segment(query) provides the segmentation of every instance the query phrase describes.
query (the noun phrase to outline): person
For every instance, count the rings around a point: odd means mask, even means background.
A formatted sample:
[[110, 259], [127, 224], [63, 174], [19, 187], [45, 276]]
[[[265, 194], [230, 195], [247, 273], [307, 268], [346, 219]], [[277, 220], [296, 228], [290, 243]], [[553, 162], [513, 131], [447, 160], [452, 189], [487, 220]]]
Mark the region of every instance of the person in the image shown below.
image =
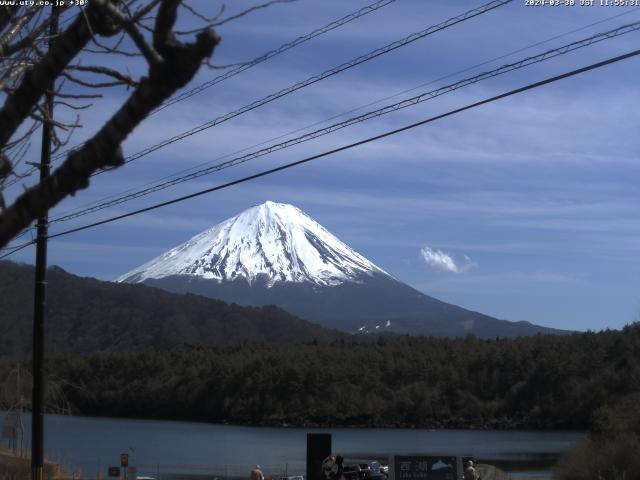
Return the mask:
[[255, 467], [251, 470], [250, 475], [250, 480], [264, 480], [264, 476], [260, 466], [259, 465], [255, 465]]
[[342, 456], [331, 454], [322, 461], [322, 470], [325, 480], [344, 480], [343, 473], [343, 464], [344, 460]]
[[464, 480], [480, 480], [480, 478], [474, 467], [474, 464], [472, 460], [468, 460], [465, 464], [464, 473]]

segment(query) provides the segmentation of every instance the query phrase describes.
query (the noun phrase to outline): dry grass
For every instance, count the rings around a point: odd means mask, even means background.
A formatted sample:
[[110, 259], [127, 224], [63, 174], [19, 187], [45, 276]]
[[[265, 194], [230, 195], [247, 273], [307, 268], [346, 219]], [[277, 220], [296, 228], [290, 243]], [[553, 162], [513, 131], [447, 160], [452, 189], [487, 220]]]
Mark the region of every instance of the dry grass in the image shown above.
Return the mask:
[[[30, 458], [26, 457], [26, 458], [17, 457], [12, 451], [4, 449], [0, 449], [0, 480], [31, 480], [31, 471]], [[56, 473], [60, 474], [60, 472], [57, 465], [51, 462], [45, 462], [44, 477], [47, 480], [52, 480], [56, 477]]]
[[625, 433], [613, 438], [602, 439], [598, 440], [588, 439], [575, 445], [561, 459], [557, 466], [556, 477], [560, 480], [640, 480], [640, 438], [634, 433]]

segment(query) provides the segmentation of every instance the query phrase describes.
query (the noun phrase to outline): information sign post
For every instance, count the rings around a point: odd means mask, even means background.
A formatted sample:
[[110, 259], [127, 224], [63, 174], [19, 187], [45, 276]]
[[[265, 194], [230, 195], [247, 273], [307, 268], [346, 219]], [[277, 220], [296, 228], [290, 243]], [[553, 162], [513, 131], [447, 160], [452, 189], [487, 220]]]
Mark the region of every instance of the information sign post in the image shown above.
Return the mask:
[[390, 468], [390, 480], [460, 480], [462, 471], [461, 457], [453, 455], [395, 455], [390, 458], [389, 466]]

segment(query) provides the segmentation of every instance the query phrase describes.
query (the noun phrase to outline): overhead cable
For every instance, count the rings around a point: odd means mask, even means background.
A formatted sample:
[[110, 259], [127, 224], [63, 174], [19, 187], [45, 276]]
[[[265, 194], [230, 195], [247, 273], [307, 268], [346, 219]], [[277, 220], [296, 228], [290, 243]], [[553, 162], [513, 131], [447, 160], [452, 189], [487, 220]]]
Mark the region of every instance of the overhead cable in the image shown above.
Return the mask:
[[[397, 0], [379, 0], [373, 3], [329, 23], [308, 33], [263, 54], [247, 62], [242, 63], [207, 81], [189, 90], [167, 100], [153, 111], [149, 114], [152, 115], [174, 104], [187, 99], [211, 87], [243, 72], [272, 58], [321, 35], [329, 32], [363, 16], [376, 11], [396, 1]], [[71, 149], [68, 149], [53, 156], [53, 160], [57, 160], [67, 155], [69, 151], [80, 147], [82, 143]]]
[[[96, 222], [53, 234], [47, 238], [51, 239], [56, 238], [110, 223], [164, 207], [237, 185], [295, 167], [337, 153], [344, 151], [413, 129], [456, 114], [505, 98], [571, 77], [640, 55], [640, 48], [636, 50], [558, 75], [514, 89], [504, 93], [428, 118], [402, 127], [318, 154], [311, 156], [229, 182], [170, 200]], [[8, 255], [4, 254], [0, 259]]]
[[525, 46], [509, 52], [437, 78], [412, 88], [404, 90], [321, 120], [279, 135], [210, 160], [162, 177], [158, 179], [129, 189], [119, 193], [109, 195], [100, 199], [85, 203], [79, 207], [71, 208], [62, 213], [59, 217], [105, 202], [110, 199], [118, 198], [128, 193], [157, 183], [166, 180], [194, 171], [218, 161], [249, 151], [256, 148], [323, 124], [328, 122], [389, 100], [458, 75], [495, 62], [513, 55], [536, 47], [552, 41], [606, 22], [625, 15], [640, 11], [639, 9], [630, 10], [584, 25], [580, 27]]
[[[132, 162], [166, 146], [225, 122], [294, 92], [349, 69], [414, 42], [427, 36], [488, 12], [513, 1], [514, 0], [494, 0], [488, 3], [418, 32], [413, 33], [401, 39], [363, 55], [285, 88], [253, 102], [238, 109], [218, 117], [193, 128], [157, 143], [127, 157], [125, 163]], [[101, 174], [104, 170], [95, 173], [94, 175]]]
[[568, 44], [500, 67], [412, 97], [316, 130], [302, 135], [217, 164], [161, 183], [126, 195], [52, 219], [49, 223], [67, 221], [145, 196], [184, 182], [244, 163], [254, 159], [334, 132], [353, 125], [397, 111], [432, 99], [478, 82], [557, 57], [604, 40], [640, 30], [640, 21], [639, 21]]
[[212, 79], [201, 84], [166, 101], [151, 114], [156, 113], [170, 106], [193, 96], [209, 88], [214, 85], [234, 76], [263, 62], [318, 36], [328, 32], [387, 5], [397, 0], [380, 0], [369, 5], [357, 11], [345, 16], [311, 32], [307, 35], [301, 36], [248, 62], [241, 64], [234, 68]]

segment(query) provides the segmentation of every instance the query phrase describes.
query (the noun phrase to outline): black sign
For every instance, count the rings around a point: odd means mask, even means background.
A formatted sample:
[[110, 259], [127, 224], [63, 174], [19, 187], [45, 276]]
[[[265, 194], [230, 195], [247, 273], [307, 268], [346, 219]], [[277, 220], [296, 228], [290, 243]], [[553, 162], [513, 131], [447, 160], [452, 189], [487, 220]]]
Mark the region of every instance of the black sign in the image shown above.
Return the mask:
[[395, 456], [394, 470], [395, 480], [458, 480], [457, 465], [457, 458], [454, 456]]
[[111, 477], [119, 477], [120, 475], [120, 467], [116, 467], [110, 466], [108, 469], [108, 476]]
[[120, 455], [121, 467], [128, 467], [128, 464], [129, 456], [127, 453], [123, 453], [121, 454]]

